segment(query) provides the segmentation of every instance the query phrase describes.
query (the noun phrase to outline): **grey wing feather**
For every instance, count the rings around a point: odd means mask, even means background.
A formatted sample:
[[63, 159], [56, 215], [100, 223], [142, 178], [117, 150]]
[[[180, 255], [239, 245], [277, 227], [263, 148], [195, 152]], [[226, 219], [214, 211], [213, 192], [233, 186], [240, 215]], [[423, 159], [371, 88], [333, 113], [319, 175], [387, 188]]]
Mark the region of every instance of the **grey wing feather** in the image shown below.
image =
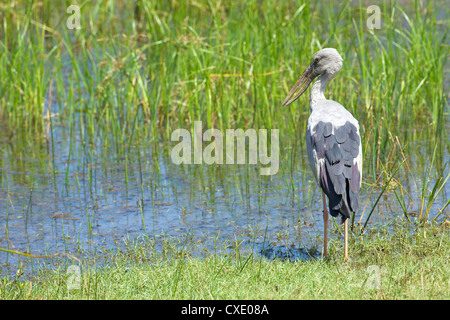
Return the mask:
[[317, 179], [321, 187], [329, 199], [329, 206], [330, 212], [334, 217], [341, 213], [343, 221], [350, 217], [350, 213], [358, 210], [359, 206], [359, 196], [361, 168], [358, 168], [358, 161], [355, 161], [359, 154], [361, 140], [358, 134], [356, 126], [347, 121], [344, 125], [334, 128], [331, 122], [320, 121], [313, 127], [311, 138], [311, 146], [316, 152], [315, 156], [318, 158], [314, 162], [320, 165]]

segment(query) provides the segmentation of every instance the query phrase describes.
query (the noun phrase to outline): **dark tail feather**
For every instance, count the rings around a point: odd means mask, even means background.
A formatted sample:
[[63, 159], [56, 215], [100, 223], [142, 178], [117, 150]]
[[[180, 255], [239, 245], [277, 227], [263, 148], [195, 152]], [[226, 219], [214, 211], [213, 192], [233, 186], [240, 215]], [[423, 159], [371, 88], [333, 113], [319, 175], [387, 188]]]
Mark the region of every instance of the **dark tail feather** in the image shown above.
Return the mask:
[[326, 166], [323, 167], [324, 175], [321, 175], [320, 184], [321, 188], [327, 196], [329, 200], [329, 210], [330, 214], [334, 217], [341, 215], [341, 223], [343, 223], [346, 219], [350, 218], [352, 212], [354, 212], [350, 206], [350, 199], [349, 192], [352, 192], [349, 189], [349, 180], [345, 178], [346, 184], [345, 192], [341, 195], [336, 193], [334, 189], [333, 185]]
[[339, 195], [337, 196], [340, 198], [338, 202], [331, 201], [331, 197], [329, 203], [329, 210], [331, 215], [335, 217], [337, 217], [340, 213], [341, 217], [341, 224], [342, 222], [343, 224], [346, 219], [350, 218], [352, 212], [348, 204], [346, 195], [343, 196]]

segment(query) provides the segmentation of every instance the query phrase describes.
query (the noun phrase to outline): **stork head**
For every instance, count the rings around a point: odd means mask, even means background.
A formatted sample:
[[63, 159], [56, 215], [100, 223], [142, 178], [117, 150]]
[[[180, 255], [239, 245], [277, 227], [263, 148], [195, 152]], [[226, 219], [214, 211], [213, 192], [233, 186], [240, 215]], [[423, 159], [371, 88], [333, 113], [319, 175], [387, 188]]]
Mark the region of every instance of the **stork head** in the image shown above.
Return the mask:
[[288, 95], [283, 102], [283, 106], [288, 105], [300, 97], [308, 87], [311, 82], [318, 76], [324, 75], [330, 80], [339, 72], [342, 66], [342, 58], [336, 49], [332, 48], [325, 48], [313, 54], [313, 60], [300, 77], [294, 86], [293, 86]]

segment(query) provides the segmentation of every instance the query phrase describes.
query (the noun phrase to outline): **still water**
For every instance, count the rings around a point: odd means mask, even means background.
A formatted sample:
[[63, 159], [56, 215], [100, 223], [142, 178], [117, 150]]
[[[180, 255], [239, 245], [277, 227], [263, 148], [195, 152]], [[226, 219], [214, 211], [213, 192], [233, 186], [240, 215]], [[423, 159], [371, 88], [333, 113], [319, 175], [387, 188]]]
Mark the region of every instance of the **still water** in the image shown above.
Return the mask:
[[[118, 156], [102, 143], [87, 146], [74, 129], [71, 135], [66, 125], [54, 118], [53, 144], [41, 139], [19, 147], [3, 139], [0, 144], [0, 248], [40, 255], [66, 252], [76, 256], [81, 250], [86, 254], [104, 248], [116, 248], [133, 239], [183, 239], [189, 236], [196, 245], [195, 254], [201, 255], [210, 252], [229, 252], [238, 246], [240, 250], [263, 255], [270, 259], [306, 259], [311, 256], [320, 256], [323, 234], [321, 194], [310, 171], [305, 150], [301, 147], [292, 151], [295, 159], [281, 159], [279, 172], [272, 176], [260, 176], [260, 165], [176, 165], [171, 162], [170, 148], [177, 143], [141, 141], [130, 146], [128, 154]], [[377, 204], [370, 220], [369, 227], [393, 218], [402, 219], [403, 212], [393, 191], [388, 189]], [[361, 195], [361, 208], [354, 220], [364, 223], [382, 189], [380, 185], [372, 189], [373, 180], [363, 184]], [[409, 193], [408, 199], [410, 213], [416, 212], [420, 206], [420, 179], [398, 178]], [[450, 190], [448, 182], [432, 207], [430, 217], [436, 214], [447, 200]], [[0, 264], [4, 269], [16, 264], [19, 256], [0, 252]], [[339, 220], [332, 221], [330, 227], [333, 237], [338, 237]], [[448, 220], [448, 207], [437, 220]], [[414, 173], [425, 169], [413, 167]], [[411, 154], [410, 166], [415, 163]], [[444, 177], [450, 169], [445, 168]], [[161, 150], [157, 155], [154, 148]]]

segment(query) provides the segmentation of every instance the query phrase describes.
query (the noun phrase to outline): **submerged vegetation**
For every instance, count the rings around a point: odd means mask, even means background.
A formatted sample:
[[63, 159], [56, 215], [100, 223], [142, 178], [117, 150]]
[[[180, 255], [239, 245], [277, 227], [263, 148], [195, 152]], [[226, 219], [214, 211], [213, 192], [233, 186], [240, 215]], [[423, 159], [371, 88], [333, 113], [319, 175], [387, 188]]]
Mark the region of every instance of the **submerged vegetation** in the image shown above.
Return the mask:
[[[133, 277], [142, 272], [180, 274], [162, 290], [151, 291], [155, 298], [272, 298], [303, 298], [336, 297], [330, 287], [314, 297], [288, 283], [272, 284], [277, 273], [286, 271], [286, 280], [301, 269], [316, 268], [324, 282], [341, 268], [353, 269], [346, 276], [358, 278], [368, 265], [386, 261], [390, 286], [361, 296], [369, 298], [409, 298], [449, 296], [448, 239], [444, 232], [449, 213], [450, 142], [448, 101], [449, 9], [444, 1], [410, 1], [402, 6], [394, 1], [380, 1], [381, 29], [368, 29], [366, 1], [347, 1], [337, 4], [330, 1], [187, 1], [80, 1], [80, 30], [67, 27], [69, 1], [8, 1], [0, 3], [0, 186], [0, 249], [0, 263], [9, 265], [12, 251], [45, 252], [83, 252], [83, 244], [112, 235], [99, 226], [99, 216], [115, 226], [105, 211], [116, 217], [132, 210], [141, 225], [124, 232], [142, 233], [149, 245], [158, 235], [158, 224], [172, 223], [161, 218], [171, 210], [184, 223], [181, 234], [198, 221], [222, 221], [205, 232], [210, 239], [219, 230], [235, 228], [234, 223], [260, 229], [275, 211], [281, 213], [281, 226], [266, 237], [282, 239], [284, 223], [298, 239], [305, 234], [303, 226], [321, 228], [306, 217], [319, 210], [320, 198], [305, 157], [305, 129], [309, 112], [307, 95], [285, 109], [281, 105], [286, 93], [317, 50], [334, 46], [345, 60], [341, 71], [327, 90], [328, 97], [342, 103], [360, 121], [364, 161], [362, 207], [352, 222], [352, 243], [355, 257], [348, 267], [335, 261], [312, 261], [294, 266], [276, 262], [233, 259], [211, 256], [202, 262], [194, 257], [185, 265], [192, 279], [180, 273], [184, 259], [158, 264], [156, 254], [149, 259], [159, 267], [132, 267], [130, 286], [140, 286]], [[276, 177], [263, 177], [250, 166], [176, 166], [170, 162], [171, 134], [177, 128], [193, 129], [194, 121], [202, 121], [205, 128], [280, 129], [280, 167]], [[5, 298], [65, 298], [65, 292], [52, 292], [52, 287], [63, 278], [50, 273], [48, 285], [28, 287], [27, 283], [3, 278], [0, 289]], [[375, 216], [400, 216], [421, 240], [404, 233], [385, 234], [379, 241], [396, 255], [387, 256], [388, 249], [376, 250], [377, 242], [369, 227]], [[248, 287], [261, 287], [259, 272], [269, 275], [264, 290], [252, 297], [241, 291], [220, 292], [211, 286], [225, 273], [236, 275], [233, 283], [250, 282]], [[125, 266], [128, 256], [119, 250], [105, 270], [86, 274], [96, 288], [118, 275], [113, 269]], [[28, 229], [28, 222], [38, 214], [57, 231], [58, 245], [50, 248], [33, 248], [35, 238], [48, 240], [38, 225]], [[79, 298], [119, 298], [120, 288], [113, 287], [92, 293], [89, 288], [74, 293]], [[404, 265], [396, 263], [394, 256], [402, 255], [401, 249], [390, 247], [389, 238], [404, 239]], [[440, 284], [423, 286], [428, 270]], [[32, 234], [24, 242], [15, 237], [20, 233]], [[130, 252], [133, 261], [139, 253], [137, 247]], [[350, 293], [349, 287], [340, 287], [337, 292]], [[246, 220], [236, 222], [238, 215], [247, 214]], [[339, 235], [339, 226], [335, 223], [334, 233]], [[398, 291], [402, 285], [411, 292]], [[200, 277], [202, 286], [194, 287]], [[229, 210], [231, 216], [220, 216]], [[244, 230], [250, 238], [253, 231]]]
[[[290, 137], [297, 137], [302, 144], [309, 109], [295, 105], [287, 110], [282, 110], [280, 102], [314, 52], [323, 47], [336, 47], [345, 60], [343, 69], [329, 91], [332, 98], [342, 102], [362, 123], [366, 168], [369, 173], [398, 160], [403, 152], [416, 148], [417, 141], [427, 141], [426, 145], [437, 146], [435, 160], [440, 168], [448, 138], [445, 125], [445, 66], [449, 52], [448, 39], [448, 12], [439, 20], [437, 11], [447, 9], [432, 1], [422, 8], [418, 0], [405, 8], [387, 0], [381, 6], [381, 29], [367, 29], [367, 8], [362, 4], [354, 6], [350, 0], [337, 7], [327, 2], [312, 4], [277, 1], [223, 1], [107, 2], [85, 1], [80, 9], [80, 29], [69, 29], [66, 24], [68, 18], [67, 3], [47, 1], [39, 2], [26, 1], [18, 3], [2, 4], [1, 51], [1, 107], [2, 134], [11, 139], [35, 137], [50, 140], [54, 125], [61, 122], [73, 136], [76, 129], [85, 146], [98, 145], [99, 140], [119, 155], [124, 155], [133, 143], [151, 137], [156, 145], [160, 139], [167, 139], [175, 128], [194, 126], [193, 121], [203, 121], [208, 127], [225, 128], [282, 128], [286, 147], [292, 144]], [[424, 162], [429, 163], [433, 153], [429, 152]], [[308, 105], [303, 97], [301, 106]], [[397, 136], [402, 149], [398, 149]]]

